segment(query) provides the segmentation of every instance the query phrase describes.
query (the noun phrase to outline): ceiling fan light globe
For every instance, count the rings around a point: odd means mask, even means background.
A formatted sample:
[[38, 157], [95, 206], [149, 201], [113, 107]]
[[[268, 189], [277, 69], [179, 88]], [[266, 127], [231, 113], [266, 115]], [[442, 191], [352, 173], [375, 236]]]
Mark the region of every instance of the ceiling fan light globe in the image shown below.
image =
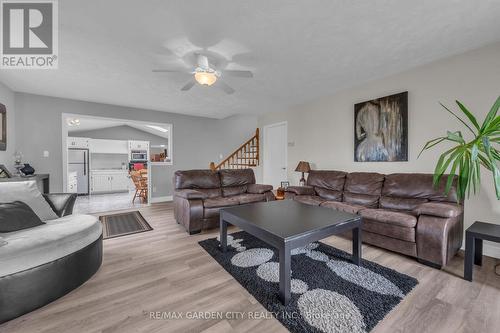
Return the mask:
[[210, 86], [216, 82], [217, 81], [217, 77], [215, 73], [207, 72], [196, 72], [194, 75], [195, 79], [199, 84], [204, 85]]

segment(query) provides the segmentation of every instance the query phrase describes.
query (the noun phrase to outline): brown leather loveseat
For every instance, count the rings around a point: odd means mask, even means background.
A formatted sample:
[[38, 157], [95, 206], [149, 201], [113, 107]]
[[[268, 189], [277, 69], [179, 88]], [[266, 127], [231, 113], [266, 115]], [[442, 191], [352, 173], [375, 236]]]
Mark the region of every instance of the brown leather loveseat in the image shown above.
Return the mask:
[[457, 204], [455, 183], [448, 195], [444, 194], [445, 178], [436, 189], [433, 185], [433, 175], [418, 173], [399, 173], [386, 175], [377, 173], [357, 172], [348, 173], [341, 171], [312, 170], [307, 180], [307, 186], [287, 188], [286, 197], [306, 204], [327, 207], [355, 214], [360, 214], [363, 218], [363, 241], [367, 243], [417, 258], [421, 262], [437, 268], [445, 266], [461, 247], [463, 235], [463, 204]]
[[252, 169], [229, 169], [220, 171], [204, 170], [198, 170], [176, 171], [174, 177], [174, 184], [175, 188], [174, 199], [174, 213], [177, 223], [182, 224], [190, 234], [198, 233], [202, 230], [217, 227], [219, 224], [219, 210], [223, 208], [250, 203], [275, 200], [275, 198], [272, 192], [273, 187], [270, 185], [255, 184], [255, 176]]

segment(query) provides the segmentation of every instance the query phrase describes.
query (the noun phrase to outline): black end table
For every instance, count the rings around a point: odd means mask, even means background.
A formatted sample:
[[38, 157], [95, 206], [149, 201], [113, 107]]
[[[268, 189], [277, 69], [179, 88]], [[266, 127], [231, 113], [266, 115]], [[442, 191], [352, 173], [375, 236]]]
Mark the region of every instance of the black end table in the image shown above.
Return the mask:
[[236, 226], [279, 250], [280, 298], [283, 304], [287, 305], [291, 298], [291, 250], [332, 235], [352, 230], [353, 241], [352, 246], [352, 262], [360, 266], [362, 237], [361, 233], [362, 221], [361, 216], [347, 213], [328, 208], [308, 205], [291, 200], [265, 202], [220, 209], [220, 248], [225, 253], [227, 246], [227, 225], [231, 224]]
[[477, 222], [476, 220], [466, 231], [465, 259], [464, 268], [464, 279], [472, 282], [473, 272], [473, 265], [482, 265], [483, 244], [483, 240], [491, 241], [500, 243], [500, 225], [490, 224], [492, 223]]

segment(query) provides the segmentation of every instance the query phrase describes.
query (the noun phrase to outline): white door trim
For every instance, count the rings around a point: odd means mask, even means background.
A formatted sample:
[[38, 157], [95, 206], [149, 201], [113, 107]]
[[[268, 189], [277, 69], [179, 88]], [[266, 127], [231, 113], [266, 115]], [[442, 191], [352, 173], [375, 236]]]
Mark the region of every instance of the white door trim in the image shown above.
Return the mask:
[[267, 133], [269, 129], [275, 127], [284, 125], [285, 127], [285, 164], [287, 179], [285, 180], [288, 180], [288, 125], [287, 121], [281, 121], [283, 122], [279, 122], [263, 126], [264, 131], [263, 136], [263, 143], [264, 141], [263, 148], [263, 161], [262, 176], [264, 181], [266, 178], [266, 160], [268, 160], [268, 149], [265, 148], [268, 147], [268, 137]]

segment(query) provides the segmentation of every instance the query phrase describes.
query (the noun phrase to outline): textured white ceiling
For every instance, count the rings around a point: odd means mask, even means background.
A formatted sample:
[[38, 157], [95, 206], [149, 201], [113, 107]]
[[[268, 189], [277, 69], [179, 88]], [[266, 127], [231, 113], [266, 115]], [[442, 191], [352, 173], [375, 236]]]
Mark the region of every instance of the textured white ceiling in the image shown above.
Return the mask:
[[[0, 70], [0, 80], [15, 91], [218, 118], [241, 113], [255, 114], [284, 109], [339, 90], [500, 40], [500, 1], [496, 0], [299, 0], [295, 1], [283, 0], [151, 0], [147, 1], [127, 0], [59, 0], [60, 35], [59, 39], [60, 61], [58, 70]], [[227, 95], [219, 89], [196, 86], [186, 93], [178, 90], [190, 77], [185, 74], [151, 73], [152, 68], [188, 68], [193, 54], [200, 51], [213, 54], [220, 67], [253, 70], [254, 79], [227, 78], [226, 82], [237, 90], [233, 95]]]

